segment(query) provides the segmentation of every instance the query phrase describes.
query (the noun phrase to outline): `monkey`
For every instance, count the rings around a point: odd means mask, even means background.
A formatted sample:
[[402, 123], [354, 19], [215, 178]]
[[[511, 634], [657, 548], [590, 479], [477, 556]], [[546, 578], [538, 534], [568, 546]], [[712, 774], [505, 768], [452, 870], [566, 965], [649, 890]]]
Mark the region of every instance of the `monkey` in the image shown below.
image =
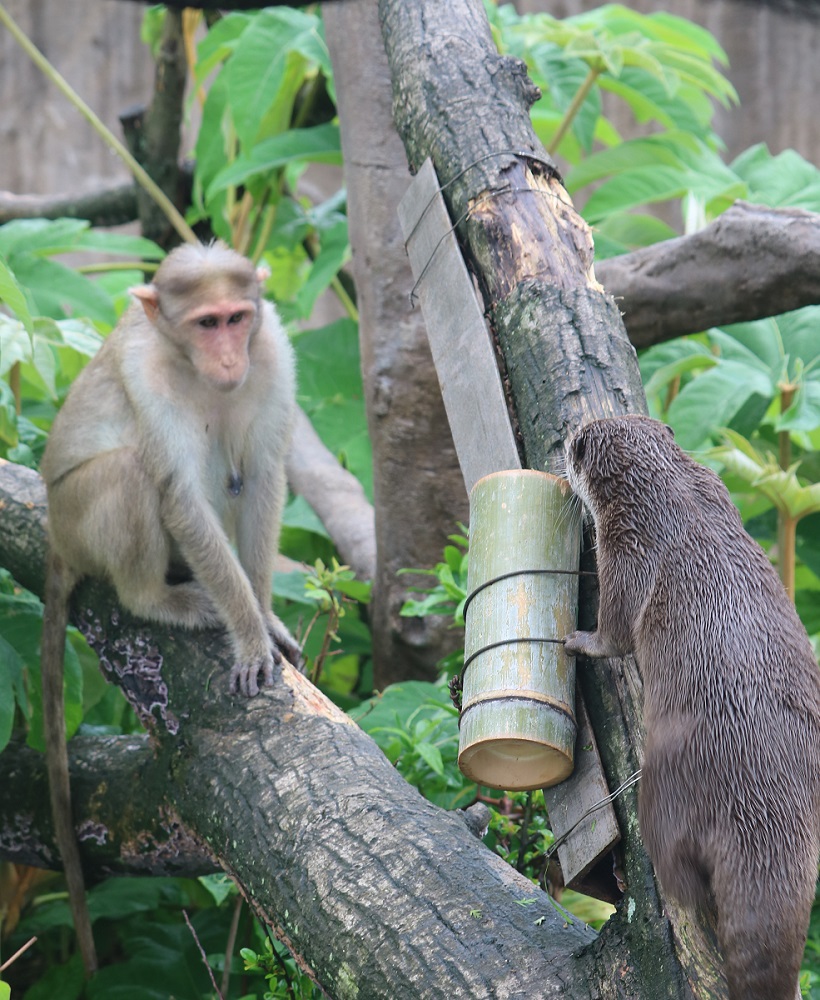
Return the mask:
[[292, 348], [272, 305], [261, 297], [260, 286], [268, 274], [222, 243], [181, 245], [164, 258], [150, 283], [130, 289], [135, 300], [75, 382], [53, 424], [40, 467], [47, 488], [49, 551], [41, 664], [48, 767], [56, 837], [66, 871], [78, 940], [88, 974], [97, 966], [71, 814], [62, 687], [63, 656], [69, 597], [76, 583], [85, 576], [108, 579], [125, 609], [150, 621], [189, 628], [228, 627], [234, 658], [228, 689], [251, 698], [274, 681], [274, 668], [284, 657], [299, 669], [302, 663], [300, 647], [271, 608], [271, 584], [286, 488], [284, 465], [295, 414], [295, 364]]
[[567, 480], [593, 516], [596, 531], [600, 596], [597, 631], [572, 633], [565, 642], [566, 652], [596, 657], [634, 654], [643, 678], [646, 741], [638, 808], [642, 836], [664, 890], [689, 908], [714, 906], [731, 1000], [794, 1000], [815, 889], [820, 838], [820, 673], [807, 633], [765, 552], [747, 533], [725, 486], [713, 471], [695, 462], [678, 447], [669, 428], [647, 417], [631, 416], [592, 421], [567, 442]]

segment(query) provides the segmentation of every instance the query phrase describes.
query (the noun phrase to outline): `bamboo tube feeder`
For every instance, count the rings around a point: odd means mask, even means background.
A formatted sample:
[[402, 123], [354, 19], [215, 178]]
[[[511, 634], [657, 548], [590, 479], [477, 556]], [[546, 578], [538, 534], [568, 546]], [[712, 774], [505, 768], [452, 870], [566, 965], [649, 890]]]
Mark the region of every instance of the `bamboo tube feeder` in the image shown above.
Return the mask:
[[558, 784], [572, 773], [576, 732], [574, 660], [566, 655], [560, 640], [575, 629], [580, 541], [580, 518], [567, 481], [532, 469], [497, 472], [477, 480], [470, 494], [470, 552], [466, 625], [461, 724], [458, 762], [463, 773], [478, 783], [505, 790], [525, 790]]

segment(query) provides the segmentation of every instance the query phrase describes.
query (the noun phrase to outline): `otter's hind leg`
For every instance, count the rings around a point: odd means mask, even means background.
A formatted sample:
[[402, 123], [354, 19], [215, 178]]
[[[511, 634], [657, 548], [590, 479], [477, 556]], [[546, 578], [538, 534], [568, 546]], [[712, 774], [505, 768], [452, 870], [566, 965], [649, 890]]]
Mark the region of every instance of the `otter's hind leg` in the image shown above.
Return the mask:
[[798, 856], [799, 844], [791, 843], [796, 852], [785, 867], [782, 858], [772, 863], [746, 860], [736, 854], [721, 860], [716, 866], [713, 878], [713, 888], [718, 917], [718, 937], [724, 957], [730, 1000], [793, 1000], [798, 994], [799, 971], [805, 945], [816, 880], [816, 860], [812, 851], [807, 852], [802, 865]]

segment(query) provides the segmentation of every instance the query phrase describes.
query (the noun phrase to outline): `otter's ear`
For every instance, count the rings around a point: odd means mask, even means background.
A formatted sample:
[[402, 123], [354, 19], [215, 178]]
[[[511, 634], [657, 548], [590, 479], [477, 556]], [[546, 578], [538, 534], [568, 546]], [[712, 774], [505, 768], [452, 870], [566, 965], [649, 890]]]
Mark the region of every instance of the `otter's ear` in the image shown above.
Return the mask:
[[570, 449], [573, 461], [577, 463], [581, 462], [584, 456], [586, 448], [586, 440], [584, 435], [577, 433], [570, 443]]
[[672, 427], [668, 425], [664, 425], [664, 429], [668, 434], [671, 439], [674, 440], [674, 431]]

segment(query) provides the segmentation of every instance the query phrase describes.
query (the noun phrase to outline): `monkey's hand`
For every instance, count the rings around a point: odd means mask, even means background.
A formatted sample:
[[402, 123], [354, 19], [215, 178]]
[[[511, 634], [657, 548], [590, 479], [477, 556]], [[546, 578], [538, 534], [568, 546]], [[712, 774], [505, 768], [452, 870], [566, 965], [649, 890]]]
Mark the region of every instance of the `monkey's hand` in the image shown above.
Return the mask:
[[300, 646], [277, 616], [271, 612], [266, 618], [267, 629], [274, 646], [273, 654], [275, 662], [279, 663], [283, 656], [299, 673], [304, 673], [304, 659]]
[[576, 631], [564, 638], [564, 648], [566, 653], [572, 655], [582, 655], [593, 658], [620, 656], [624, 654], [599, 631], [592, 632]]

